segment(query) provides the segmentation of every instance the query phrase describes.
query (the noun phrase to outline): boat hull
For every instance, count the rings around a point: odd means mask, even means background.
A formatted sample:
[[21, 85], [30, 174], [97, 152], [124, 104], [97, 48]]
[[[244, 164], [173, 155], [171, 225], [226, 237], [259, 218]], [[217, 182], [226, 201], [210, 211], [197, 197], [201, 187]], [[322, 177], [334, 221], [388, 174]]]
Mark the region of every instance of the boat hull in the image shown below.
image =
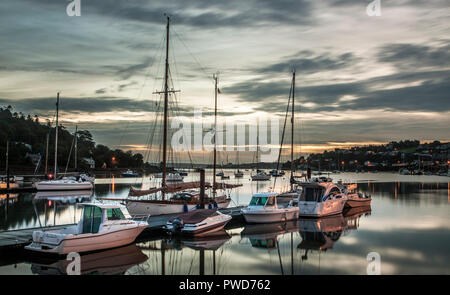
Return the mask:
[[349, 208], [362, 207], [366, 207], [371, 205], [371, 199], [369, 198], [357, 198], [353, 199], [349, 198], [344, 206]]
[[93, 184], [89, 182], [83, 183], [56, 183], [58, 184], [42, 183], [38, 182], [34, 184], [35, 188], [39, 191], [52, 191], [73, 190], [89, 190], [93, 188]]
[[231, 216], [230, 217], [220, 221], [208, 225], [208, 224], [203, 225], [192, 228], [186, 227], [182, 228], [180, 232], [173, 231], [170, 226], [167, 229], [170, 233], [175, 234], [179, 234], [187, 236], [203, 236], [219, 231], [223, 230], [226, 224], [232, 219]]
[[314, 202], [310, 202], [300, 201], [298, 205], [299, 207], [299, 215], [306, 217], [321, 217], [334, 215], [341, 214], [346, 203], [346, 199], [343, 198], [335, 200], [326, 202], [319, 202], [321, 203]]
[[242, 211], [244, 218], [247, 223], [266, 223], [285, 222], [285, 221], [298, 219], [299, 215], [298, 207], [294, 207], [296, 208], [280, 209], [273, 211], [266, 210], [256, 211], [251, 211], [244, 209]]
[[65, 238], [57, 244], [34, 241], [29, 245], [24, 249], [40, 252], [57, 254], [62, 255], [74, 252], [81, 253], [120, 247], [133, 243], [138, 235], [147, 227], [145, 224], [133, 227], [104, 233], [92, 234], [71, 235], [71, 237]]
[[[159, 215], [163, 215], [181, 213], [185, 213], [185, 204], [187, 207], [188, 211], [195, 210], [198, 204], [190, 204], [174, 203], [154, 201], [148, 201], [144, 200], [140, 201], [128, 200], [127, 203], [127, 209], [131, 215], [152, 215], [150, 216]], [[230, 203], [230, 200], [226, 200], [225, 202], [221, 202], [217, 204], [219, 209], [227, 208]]]

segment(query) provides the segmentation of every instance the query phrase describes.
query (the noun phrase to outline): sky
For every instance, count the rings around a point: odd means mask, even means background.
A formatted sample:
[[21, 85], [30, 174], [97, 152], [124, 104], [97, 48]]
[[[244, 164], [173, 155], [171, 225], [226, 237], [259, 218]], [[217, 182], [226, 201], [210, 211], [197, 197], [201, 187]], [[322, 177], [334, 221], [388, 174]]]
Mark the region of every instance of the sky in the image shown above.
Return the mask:
[[[380, 0], [381, 16], [369, 16], [365, 9], [371, 1], [361, 0], [308, 1], [304, 0], [249, 0], [129, 1], [81, 0], [81, 16], [68, 16], [66, 10], [69, 0], [2, 0], [0, 4], [0, 106], [13, 105], [15, 110], [45, 118], [53, 119], [56, 93], [61, 92], [61, 122], [68, 129], [89, 129], [97, 143], [145, 153], [153, 147], [147, 144], [151, 128], [159, 120], [160, 96], [152, 93], [160, 90], [163, 82], [166, 13], [171, 15], [170, 54], [171, 87], [180, 90], [173, 102], [173, 115], [192, 121], [195, 108], [203, 111], [202, 123], [213, 123], [214, 97], [213, 73], [219, 73], [218, 121], [252, 125], [257, 118], [276, 117], [283, 127], [293, 68], [296, 72], [295, 109], [295, 154], [314, 152], [353, 145], [375, 144], [407, 139], [450, 141], [450, 0]], [[241, 162], [252, 161], [255, 153], [241, 153]], [[209, 161], [208, 156], [193, 153], [196, 161]]]

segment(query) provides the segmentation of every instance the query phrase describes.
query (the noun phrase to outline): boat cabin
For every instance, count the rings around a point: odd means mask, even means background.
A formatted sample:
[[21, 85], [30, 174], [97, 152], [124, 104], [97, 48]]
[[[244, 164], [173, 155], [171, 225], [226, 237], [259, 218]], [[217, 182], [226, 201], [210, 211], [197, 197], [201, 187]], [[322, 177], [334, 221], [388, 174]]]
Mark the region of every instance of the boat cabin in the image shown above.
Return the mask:
[[130, 218], [129, 214], [125, 209], [120, 206], [111, 204], [82, 203], [78, 205], [83, 207], [83, 211], [81, 220], [78, 224], [78, 233], [97, 233], [101, 230], [101, 226], [106, 223], [110, 223], [112, 222], [117, 223], [118, 220], [126, 220]]
[[260, 193], [258, 194], [254, 194], [249, 204], [249, 207], [276, 207], [277, 203], [276, 198], [278, 194], [276, 193]]
[[303, 186], [302, 192], [300, 196], [300, 201], [309, 202], [323, 202], [330, 199], [337, 199], [342, 198], [342, 193], [339, 187], [334, 184], [330, 182], [326, 182], [324, 183], [311, 183]]

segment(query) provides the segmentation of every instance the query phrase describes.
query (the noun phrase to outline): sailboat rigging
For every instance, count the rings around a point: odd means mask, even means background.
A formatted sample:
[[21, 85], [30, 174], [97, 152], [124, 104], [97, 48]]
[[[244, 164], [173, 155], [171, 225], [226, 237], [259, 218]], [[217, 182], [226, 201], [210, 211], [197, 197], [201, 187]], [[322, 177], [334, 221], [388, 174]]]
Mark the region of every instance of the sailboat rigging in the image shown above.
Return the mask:
[[[130, 213], [136, 215], [156, 215], [186, 212], [197, 208], [200, 203], [200, 193], [197, 191], [186, 191], [189, 189], [195, 189], [200, 187], [200, 182], [190, 182], [170, 184], [166, 183], [171, 180], [168, 174], [167, 161], [168, 148], [167, 144], [168, 138], [167, 129], [168, 131], [169, 109], [169, 93], [179, 92], [176, 90], [169, 90], [169, 78], [170, 72], [169, 68], [170, 26], [170, 16], [167, 16], [166, 35], [166, 49], [164, 83], [164, 91], [154, 93], [164, 94], [163, 144], [162, 149], [162, 161], [161, 186], [144, 190], [139, 190], [132, 187], [130, 189], [129, 196], [126, 200], [127, 207]], [[213, 193], [211, 198], [207, 197], [206, 202], [219, 208], [226, 208], [232, 200], [224, 195], [219, 197], [216, 196], [216, 190], [220, 187], [216, 184], [215, 173], [214, 174], [213, 183], [212, 187]], [[136, 197], [147, 196], [152, 195], [156, 198], [156, 193], [160, 193], [161, 199], [151, 199], [133, 198]], [[217, 95], [218, 91], [217, 84], [217, 77], [215, 76], [216, 81], [215, 90], [216, 119], [215, 124], [217, 123]], [[214, 150], [214, 173], [216, 168], [216, 147]], [[174, 194], [167, 199], [165, 195], [170, 193]], [[215, 136], [214, 138], [214, 146], [215, 144]]]

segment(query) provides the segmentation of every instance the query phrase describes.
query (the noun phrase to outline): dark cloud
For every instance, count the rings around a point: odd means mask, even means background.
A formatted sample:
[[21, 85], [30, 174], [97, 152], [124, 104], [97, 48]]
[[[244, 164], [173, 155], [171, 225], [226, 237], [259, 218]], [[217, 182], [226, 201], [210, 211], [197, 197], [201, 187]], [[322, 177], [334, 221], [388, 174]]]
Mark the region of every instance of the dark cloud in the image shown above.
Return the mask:
[[[385, 109], [409, 111], [450, 111], [450, 100], [449, 96], [450, 90], [450, 70], [448, 71], [441, 71], [399, 74], [391, 75], [348, 83], [328, 84], [313, 86], [302, 86], [296, 87], [296, 96], [299, 102], [298, 107], [310, 111], [328, 111], [374, 109]], [[258, 103], [256, 110], [282, 113], [285, 109], [289, 92], [289, 82], [285, 80], [267, 82], [255, 80], [251, 80], [235, 84], [224, 89], [225, 92], [239, 95], [239, 100]], [[384, 87], [416, 82], [420, 85], [410, 86], [400, 86], [396, 88], [384, 89]], [[347, 101], [341, 101], [346, 94], [357, 99]], [[315, 103], [317, 107], [306, 107], [301, 105], [305, 103]]]
[[382, 62], [391, 63], [401, 69], [416, 69], [420, 67], [424, 68], [431, 67], [450, 67], [450, 40], [441, 42], [439, 46], [434, 47], [425, 45], [415, 44], [407, 44], [403, 43], [399, 44], [389, 44], [382, 47], [377, 56], [378, 61]]
[[311, 56], [314, 54], [310, 51], [301, 51], [301, 52], [280, 62], [257, 69], [256, 72], [261, 73], [287, 73], [295, 68], [297, 72], [310, 74], [313, 73], [325, 71], [341, 69], [355, 64], [359, 60], [353, 53], [349, 52], [339, 55], [334, 55], [327, 53], [321, 55]]

